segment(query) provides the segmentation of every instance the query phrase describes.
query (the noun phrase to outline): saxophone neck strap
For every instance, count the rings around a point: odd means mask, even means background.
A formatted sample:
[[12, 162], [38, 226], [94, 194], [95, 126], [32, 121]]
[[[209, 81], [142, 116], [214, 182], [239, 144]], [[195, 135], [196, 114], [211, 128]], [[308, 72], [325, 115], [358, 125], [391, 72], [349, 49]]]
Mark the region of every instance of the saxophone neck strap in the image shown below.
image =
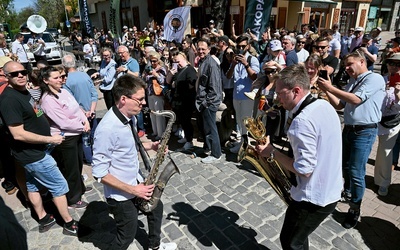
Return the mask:
[[139, 149], [139, 153], [140, 153], [143, 160], [144, 165], [147, 170], [150, 170], [151, 168], [150, 162], [144, 159], [150, 159], [150, 157], [144, 147], [139, 137], [134, 123], [133, 124], [133, 119], [127, 120], [126, 118], [115, 105], [114, 107], [113, 105], [112, 109], [115, 114], [120, 121], [125, 125], [129, 124], [131, 128], [132, 133], [137, 147]]
[[289, 127], [291, 123], [296, 116], [301, 113], [302, 110], [307, 106], [317, 100], [318, 99], [314, 98], [311, 94], [308, 94], [308, 95], [301, 104], [299, 108], [293, 115], [293, 116], [288, 118], [287, 122]]

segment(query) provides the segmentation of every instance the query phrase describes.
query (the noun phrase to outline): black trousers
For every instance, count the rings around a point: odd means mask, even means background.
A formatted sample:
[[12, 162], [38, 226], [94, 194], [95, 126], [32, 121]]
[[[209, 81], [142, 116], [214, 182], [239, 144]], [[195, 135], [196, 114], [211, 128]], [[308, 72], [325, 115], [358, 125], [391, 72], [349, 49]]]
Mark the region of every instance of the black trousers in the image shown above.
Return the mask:
[[56, 146], [52, 154], [61, 172], [68, 183], [69, 191], [66, 195], [68, 205], [74, 204], [81, 200], [81, 197], [85, 190], [86, 189], [81, 176], [83, 167], [83, 154], [81, 134], [75, 136], [66, 136], [64, 141], [60, 145]]
[[301, 249], [308, 250], [309, 248], [308, 236], [314, 231], [327, 216], [333, 212], [336, 206], [337, 202], [331, 203], [324, 207], [318, 206], [314, 204], [307, 202], [301, 202], [293, 201], [289, 206], [286, 213], [283, 226], [280, 235], [280, 241], [283, 249], [294, 249], [299, 250]]
[[[110, 212], [114, 215], [114, 219], [116, 223], [117, 229], [116, 246], [113, 246], [112, 249], [127, 249], [133, 241], [136, 234], [137, 229], [138, 225], [138, 209], [135, 204], [135, 199], [132, 199], [124, 201], [117, 201], [111, 198], [107, 198], [107, 202], [109, 207]], [[157, 206], [151, 213], [146, 214], [148, 223], [149, 233], [148, 231], [149, 248], [157, 248], [160, 244], [161, 236], [161, 228], [163, 209], [163, 205], [160, 199]]]
[[193, 111], [195, 108], [194, 103], [186, 102], [188, 103], [183, 102], [181, 107], [177, 110], [176, 111], [178, 119], [184, 131], [185, 137], [188, 142], [192, 142], [193, 138], [194, 130], [191, 120]]
[[104, 99], [107, 109], [108, 110], [115, 104], [112, 92], [112, 90], [101, 90], [100, 88], [100, 90], [103, 94]]
[[211, 156], [218, 158], [222, 155], [220, 142], [216, 121], [216, 112], [212, 111], [208, 108], [207, 108], [201, 111], [201, 115], [203, 120], [204, 138], [204, 142], [207, 146], [207, 148], [211, 150]]

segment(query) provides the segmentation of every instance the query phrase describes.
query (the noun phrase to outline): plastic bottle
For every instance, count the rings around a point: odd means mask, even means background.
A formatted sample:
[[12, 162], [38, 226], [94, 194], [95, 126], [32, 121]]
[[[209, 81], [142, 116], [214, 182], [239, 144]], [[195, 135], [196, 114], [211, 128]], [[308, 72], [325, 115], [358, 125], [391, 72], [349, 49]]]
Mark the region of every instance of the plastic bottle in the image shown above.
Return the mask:
[[90, 139], [90, 132], [83, 132], [82, 135], [83, 146], [85, 147], [89, 147], [91, 146]]
[[[56, 146], [56, 144], [48, 143], [50, 144], [47, 144], [44, 151], [46, 154], [50, 155], [52, 151], [53, 151]], [[63, 136], [64, 136], [64, 132], [61, 132], [60, 135]]]

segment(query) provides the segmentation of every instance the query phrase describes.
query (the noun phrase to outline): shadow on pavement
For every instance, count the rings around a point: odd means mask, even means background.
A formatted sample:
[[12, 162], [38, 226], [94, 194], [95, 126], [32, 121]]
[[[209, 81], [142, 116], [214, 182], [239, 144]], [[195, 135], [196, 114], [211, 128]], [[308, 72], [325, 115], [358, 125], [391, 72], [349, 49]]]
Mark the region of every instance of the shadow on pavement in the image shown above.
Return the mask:
[[[389, 188], [389, 192], [387, 196], [378, 196], [377, 198], [383, 202], [387, 204], [395, 205], [396, 206], [400, 206], [400, 184], [391, 184]], [[365, 179], [366, 183], [366, 187], [371, 190], [375, 193], [378, 194], [378, 187], [374, 182], [374, 177], [372, 176], [366, 175]]]
[[[399, 249], [400, 241], [400, 229], [396, 227], [393, 223], [382, 219], [368, 216], [361, 216], [361, 220], [359, 221], [354, 229], [358, 230], [362, 237], [366, 245], [368, 245], [370, 249]], [[345, 212], [338, 212], [336, 209], [333, 213], [333, 219], [341, 224], [344, 220], [347, 213]]]
[[166, 219], [178, 221], [179, 225], [183, 224], [187, 226], [188, 230], [198, 241], [198, 242], [204, 246], [209, 247], [213, 244], [219, 249], [228, 249], [232, 247], [238, 247], [241, 249], [261, 249], [265, 250], [269, 248], [258, 244], [255, 238], [257, 233], [254, 229], [237, 225], [236, 222], [239, 218], [238, 214], [220, 207], [218, 206], [211, 206], [203, 211], [200, 211], [194, 208], [189, 204], [183, 202], [179, 202], [171, 206], [177, 212], [169, 213]]
[[112, 244], [116, 236], [117, 231], [115, 222], [112, 217], [109, 216], [109, 212], [107, 203], [103, 201], [93, 201], [87, 206], [86, 210], [81, 218], [79, 222], [79, 228], [78, 235], [79, 241], [84, 242], [92, 242], [94, 246], [95, 246], [102, 250], [107, 249], [112, 249]]

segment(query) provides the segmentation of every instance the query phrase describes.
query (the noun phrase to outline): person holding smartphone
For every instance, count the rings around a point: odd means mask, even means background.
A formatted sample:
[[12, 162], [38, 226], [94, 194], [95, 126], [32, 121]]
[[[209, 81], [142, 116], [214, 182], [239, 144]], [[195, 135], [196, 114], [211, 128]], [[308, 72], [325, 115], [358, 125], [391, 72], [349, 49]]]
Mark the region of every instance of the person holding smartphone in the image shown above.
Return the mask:
[[329, 42], [328, 38], [324, 37], [321, 37], [316, 40], [316, 45], [314, 45], [314, 49], [315, 48], [317, 53], [321, 56], [323, 64], [323, 68], [326, 70], [331, 80], [332, 78], [333, 80], [333, 74], [338, 65], [339, 61], [338, 58], [335, 57], [329, 54]]

